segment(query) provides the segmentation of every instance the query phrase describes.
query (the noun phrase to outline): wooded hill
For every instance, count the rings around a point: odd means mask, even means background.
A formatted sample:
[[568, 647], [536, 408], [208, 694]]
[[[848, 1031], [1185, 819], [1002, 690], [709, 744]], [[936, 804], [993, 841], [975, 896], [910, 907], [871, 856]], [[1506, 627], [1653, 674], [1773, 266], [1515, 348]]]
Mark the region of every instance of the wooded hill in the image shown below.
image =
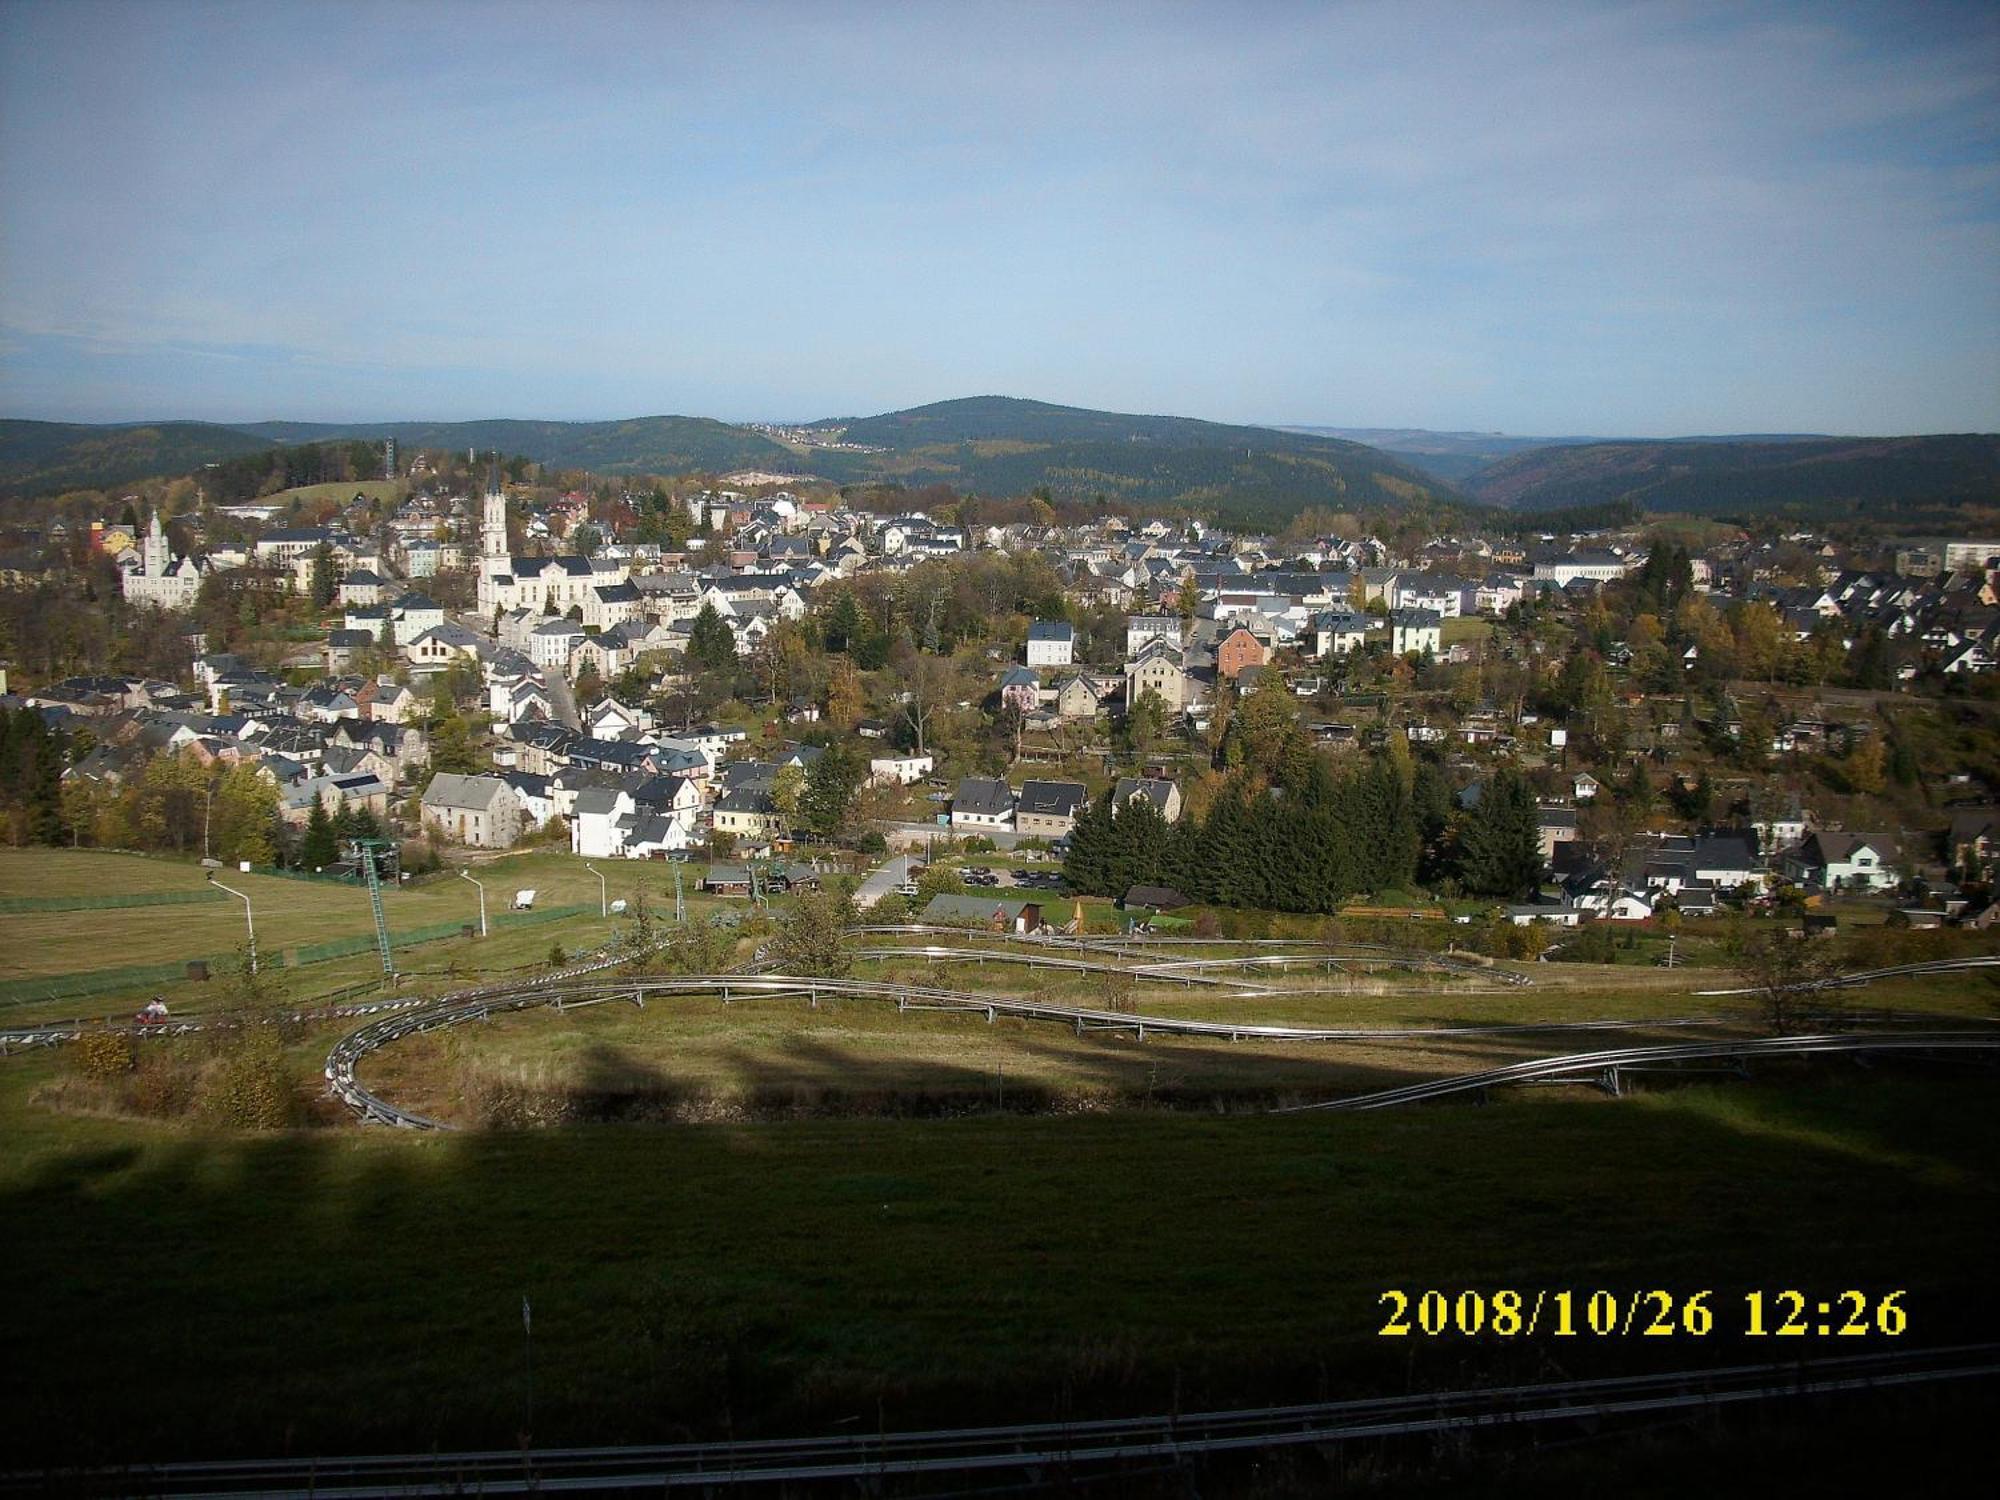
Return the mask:
[[1734, 516], [1785, 514], [1807, 521], [1841, 519], [1863, 506], [1876, 518], [1891, 514], [1917, 520], [1969, 505], [2000, 505], [2000, 435], [1971, 434], [1874, 438], [1752, 439], [1613, 442], [1546, 447], [1504, 457], [1468, 476], [1464, 490], [1478, 502], [1535, 512], [1630, 501], [1650, 512]]
[[1229, 523], [1276, 526], [1310, 504], [1348, 512], [1453, 503], [1449, 487], [1376, 449], [1331, 437], [1165, 416], [1129, 415], [990, 396], [954, 400], [867, 418], [830, 419], [821, 425], [840, 428], [846, 442], [884, 449], [880, 453], [813, 452], [814, 469], [842, 479], [891, 479], [914, 485], [942, 483], [981, 494], [1006, 495], [1046, 488], [1056, 498], [1090, 500], [1100, 496], [1144, 508], [1176, 508]]

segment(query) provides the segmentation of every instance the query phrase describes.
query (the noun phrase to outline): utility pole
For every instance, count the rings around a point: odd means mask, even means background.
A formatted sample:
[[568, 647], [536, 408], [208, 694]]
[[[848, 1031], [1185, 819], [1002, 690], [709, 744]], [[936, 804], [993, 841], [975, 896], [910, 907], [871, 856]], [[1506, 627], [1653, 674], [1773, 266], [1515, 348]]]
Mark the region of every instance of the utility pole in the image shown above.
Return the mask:
[[595, 866], [587, 862], [584, 867], [598, 879], [600, 884], [600, 913], [602, 917], [608, 917], [608, 887], [604, 876], [596, 870]]

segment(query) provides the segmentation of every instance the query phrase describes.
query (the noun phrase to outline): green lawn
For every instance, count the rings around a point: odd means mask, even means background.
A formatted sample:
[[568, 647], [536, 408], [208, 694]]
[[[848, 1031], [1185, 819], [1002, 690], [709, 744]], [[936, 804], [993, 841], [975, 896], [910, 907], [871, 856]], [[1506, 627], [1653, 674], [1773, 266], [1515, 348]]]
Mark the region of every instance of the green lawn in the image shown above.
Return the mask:
[[32, 1100], [64, 1063], [45, 1054], [0, 1063], [0, 1229], [14, 1295], [0, 1394], [10, 1461], [513, 1445], [523, 1425], [521, 1298], [533, 1299], [537, 1443], [630, 1441], [1163, 1409], [1564, 1374], [1845, 1351], [1730, 1339], [1391, 1341], [1376, 1337], [1383, 1288], [1719, 1288], [1723, 1330], [1745, 1288], [1908, 1290], [1909, 1344], [1963, 1342], [2000, 1333], [1991, 1270], [1999, 1138], [1987, 1083], [1830, 1070], [1794, 1084], [1695, 1087], [1595, 1105], [1540, 1098], [1356, 1117], [1154, 1114], [583, 1129], [423, 1137], [355, 1128], [256, 1137], [53, 1114]]
[[[197, 904], [0, 914], [0, 982], [232, 956], [246, 938], [243, 905], [230, 898]], [[576, 953], [602, 942], [614, 926], [598, 917], [599, 882], [568, 852], [536, 851], [481, 861], [470, 869], [484, 883], [492, 936], [484, 942], [455, 939], [399, 950], [398, 967], [435, 971], [506, 967], [542, 957], [555, 942]], [[196, 862], [103, 852], [51, 849], [0, 849], [0, 896], [110, 895], [203, 888], [203, 872]], [[374, 932], [367, 894], [360, 886], [222, 871], [218, 877], [251, 898], [260, 952], [268, 963], [301, 945]], [[19, 1000], [0, 1008], [0, 1019], [13, 1024], [38, 1018], [119, 1013], [132, 995], [161, 990], [176, 1010], [197, 1011], [216, 1006], [218, 986], [182, 981], [52, 1000]], [[477, 923], [479, 901], [474, 887], [455, 877], [436, 877], [385, 894], [385, 914], [392, 933], [450, 923]], [[672, 913], [672, 878], [665, 865], [608, 860], [599, 864], [612, 900], [644, 891], [655, 912]], [[288, 970], [286, 989], [297, 999], [380, 973], [379, 958], [366, 954]], [[587, 915], [513, 928], [492, 923], [506, 913], [517, 889], [534, 887], [538, 909], [584, 905]], [[689, 872], [690, 908], [709, 910], [715, 903], [693, 894]]]

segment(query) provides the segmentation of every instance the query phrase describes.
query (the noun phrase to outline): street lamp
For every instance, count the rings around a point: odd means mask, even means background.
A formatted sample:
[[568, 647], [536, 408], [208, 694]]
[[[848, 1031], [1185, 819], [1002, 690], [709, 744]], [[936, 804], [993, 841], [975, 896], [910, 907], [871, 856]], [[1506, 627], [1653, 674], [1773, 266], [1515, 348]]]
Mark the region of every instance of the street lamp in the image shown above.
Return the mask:
[[594, 866], [586, 862], [585, 868], [599, 880], [600, 884], [601, 910], [601, 917], [608, 917], [608, 888], [605, 878]]
[[225, 885], [216, 879], [213, 873], [209, 871], [207, 878], [210, 883], [243, 901], [246, 912], [246, 926], [248, 930], [248, 959], [249, 971], [253, 976], [257, 971], [257, 958], [254, 927], [254, 920], [249, 896]]
[[460, 869], [458, 873], [460, 877], [475, 885], [478, 891], [480, 935], [483, 940], [488, 934], [486, 909], [483, 884], [470, 876], [466, 870]]

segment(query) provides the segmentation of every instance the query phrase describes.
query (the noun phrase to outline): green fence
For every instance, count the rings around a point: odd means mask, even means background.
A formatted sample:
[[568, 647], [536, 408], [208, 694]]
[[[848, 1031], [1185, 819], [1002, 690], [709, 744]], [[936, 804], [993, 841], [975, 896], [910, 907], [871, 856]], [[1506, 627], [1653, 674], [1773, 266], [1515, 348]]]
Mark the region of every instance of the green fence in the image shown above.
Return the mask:
[[[90, 971], [78, 973], [0, 981], [0, 1009], [58, 999], [73, 998], [178, 983], [185, 979], [187, 959], [177, 963]], [[377, 950], [372, 931], [283, 950], [283, 963], [292, 968]], [[505, 913], [489, 919], [489, 927], [501, 929], [534, 925], [594, 913], [588, 903], [518, 913]], [[392, 950], [459, 937], [467, 923], [449, 922], [390, 932]], [[208, 958], [211, 973], [220, 973], [231, 959]]]
[[204, 903], [225, 900], [223, 892], [205, 887], [193, 890], [173, 890], [119, 894], [0, 898], [0, 914], [73, 911]]

